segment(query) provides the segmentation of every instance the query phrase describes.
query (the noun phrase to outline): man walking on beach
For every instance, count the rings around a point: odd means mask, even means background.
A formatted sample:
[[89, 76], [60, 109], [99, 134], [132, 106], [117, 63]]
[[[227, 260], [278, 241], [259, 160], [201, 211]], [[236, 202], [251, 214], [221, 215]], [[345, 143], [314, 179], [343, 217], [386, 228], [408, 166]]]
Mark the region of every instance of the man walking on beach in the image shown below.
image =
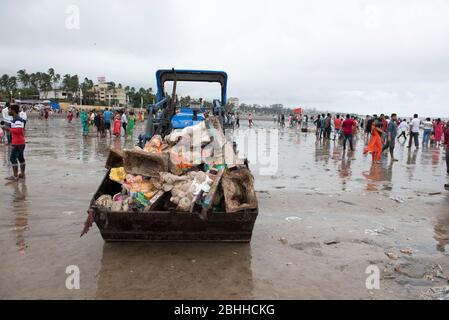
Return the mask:
[[410, 133], [411, 135], [409, 140], [409, 144], [407, 147], [407, 148], [411, 148], [412, 144], [413, 139], [414, 140], [416, 149], [420, 148], [419, 147], [419, 137], [420, 121], [418, 118], [418, 114], [414, 114], [414, 117], [410, 125]]
[[128, 122], [126, 114], [126, 110], [122, 111], [121, 119], [121, 123], [124, 130], [124, 134], [126, 138], [127, 135], [127, 126]]
[[[10, 127], [13, 118], [10, 114], [10, 104], [11, 103], [7, 102], [5, 108], [3, 108], [2, 113], [2, 117], [4, 122], [7, 127]], [[8, 145], [11, 144], [11, 135], [10, 131], [6, 130], [4, 130], [6, 134], [7, 140]]]
[[248, 122], [249, 128], [252, 128], [253, 124], [253, 118], [251, 113], [249, 113], [248, 118]]
[[104, 131], [108, 131], [109, 133], [110, 138], [111, 136], [111, 128], [112, 112], [107, 108], [106, 108], [104, 113], [103, 113]]
[[315, 121], [314, 122], [316, 126], [316, 135], [317, 139], [321, 139], [321, 134], [320, 136], [321, 130], [321, 115], [318, 115]]
[[400, 132], [401, 132], [397, 139], [399, 141], [401, 137], [404, 137], [404, 144], [407, 140], [406, 133], [408, 129], [408, 125], [406, 119], [404, 118], [400, 123], [399, 128]]
[[340, 139], [341, 127], [342, 119], [340, 119], [340, 115], [337, 114], [334, 120], [334, 136], [333, 141], [335, 141], [338, 134], [338, 139]]
[[326, 139], [330, 139], [331, 131], [331, 115], [332, 114], [328, 113], [324, 121], [324, 138]]
[[391, 161], [398, 161], [398, 160], [394, 158], [395, 139], [397, 135], [397, 126], [396, 119], [397, 121], [397, 116], [394, 112], [391, 116], [391, 119], [388, 124], [387, 129], [386, 135], [387, 135], [385, 144], [383, 147], [382, 152], [389, 148], [390, 153], [391, 157]]
[[353, 143], [353, 128], [355, 125], [355, 123], [353, 119], [352, 120], [349, 114], [347, 114], [345, 119], [342, 124], [342, 129], [344, 137], [343, 144], [343, 151], [347, 150], [346, 149], [346, 141], [349, 141], [350, 150], [354, 152]]

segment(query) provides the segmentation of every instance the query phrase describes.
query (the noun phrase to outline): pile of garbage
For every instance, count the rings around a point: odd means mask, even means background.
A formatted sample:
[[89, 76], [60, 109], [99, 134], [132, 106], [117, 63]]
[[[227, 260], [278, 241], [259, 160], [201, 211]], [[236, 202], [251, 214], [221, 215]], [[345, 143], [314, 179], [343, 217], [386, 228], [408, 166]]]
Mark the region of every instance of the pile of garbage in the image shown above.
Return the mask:
[[177, 211], [206, 214], [213, 211], [224, 212], [233, 212], [257, 208], [257, 201], [254, 189], [253, 178], [243, 160], [238, 158], [231, 141], [226, 141], [218, 119], [214, 117], [210, 117], [194, 126], [176, 130], [163, 138], [158, 135], [153, 136], [145, 145], [143, 149], [139, 147], [121, 152], [112, 151], [107, 162], [110, 169], [108, 180], [111, 184], [119, 184], [121, 188], [116, 185], [107, 189], [119, 191], [114, 194], [103, 193], [96, 200], [96, 205], [107, 210], [130, 212]]

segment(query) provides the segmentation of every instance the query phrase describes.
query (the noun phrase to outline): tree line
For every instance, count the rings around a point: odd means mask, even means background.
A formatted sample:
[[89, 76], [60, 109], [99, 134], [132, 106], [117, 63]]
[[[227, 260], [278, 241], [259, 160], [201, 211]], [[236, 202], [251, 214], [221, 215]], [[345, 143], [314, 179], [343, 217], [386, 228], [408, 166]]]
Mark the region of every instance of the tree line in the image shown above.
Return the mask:
[[[94, 86], [94, 82], [90, 79], [86, 77], [81, 81], [77, 74], [72, 75], [68, 74], [62, 75], [55, 72], [54, 68], [50, 68], [45, 72], [37, 72], [29, 73], [24, 69], [20, 70], [14, 75], [3, 74], [0, 78], [0, 101], [11, 100], [14, 98], [29, 99], [39, 99], [41, 92], [44, 99], [47, 99], [49, 93], [53, 91], [56, 97], [56, 90], [63, 90], [67, 95], [68, 102], [82, 102], [82, 104], [99, 105], [104, 105], [110, 102], [100, 102], [95, 99], [95, 93], [91, 90]], [[156, 98], [151, 87], [146, 89], [142, 87], [138, 89], [128, 86], [123, 87], [121, 83], [117, 84], [114, 82], [107, 82], [108, 89], [115, 93], [117, 89], [124, 89], [129, 101], [129, 104], [134, 107], [140, 107], [141, 103], [147, 105], [155, 102]], [[118, 105], [117, 99], [111, 99], [111, 105]]]
[[[70, 102], [81, 102], [86, 105], [119, 105], [118, 101], [115, 98], [105, 102], [97, 101], [93, 92], [94, 82], [90, 79], [86, 77], [81, 81], [77, 74], [72, 75], [68, 74], [62, 75], [55, 72], [54, 68], [50, 68], [45, 72], [37, 72], [29, 73], [24, 69], [20, 70], [14, 75], [3, 74], [0, 78], [0, 100], [5, 101], [13, 98], [30, 99], [39, 99], [41, 92], [44, 99], [47, 99], [49, 93], [53, 91], [56, 97], [56, 90], [62, 89], [67, 95], [66, 99]], [[143, 102], [144, 106], [156, 102], [156, 97], [151, 87], [146, 89], [142, 87], [138, 89], [128, 86], [124, 86], [120, 83], [111, 82], [107, 82], [108, 89], [115, 93], [117, 89], [124, 89], [129, 101], [129, 105], [133, 107], [140, 107]], [[263, 106], [256, 104], [248, 104], [242, 103], [239, 107], [228, 104], [228, 110], [269, 115], [278, 114], [282, 113], [287, 114], [291, 113], [293, 109], [284, 108], [279, 104], [268, 106]], [[187, 105], [191, 100], [190, 96], [179, 97], [180, 105]], [[204, 100], [205, 107], [212, 107], [212, 102]]]

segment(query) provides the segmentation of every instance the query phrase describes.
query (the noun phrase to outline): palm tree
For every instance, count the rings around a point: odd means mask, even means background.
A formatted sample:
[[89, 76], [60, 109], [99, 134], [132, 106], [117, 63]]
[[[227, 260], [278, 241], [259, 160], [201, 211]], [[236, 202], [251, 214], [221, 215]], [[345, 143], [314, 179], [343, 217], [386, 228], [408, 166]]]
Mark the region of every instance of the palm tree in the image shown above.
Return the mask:
[[62, 86], [63, 90], [67, 91], [68, 93], [70, 89], [71, 78], [71, 75], [69, 74], [65, 74], [63, 77], [62, 82]]
[[3, 91], [5, 91], [6, 93], [8, 84], [9, 76], [6, 74], [4, 74], [0, 79], [0, 92]]
[[50, 74], [44, 73], [40, 73], [40, 79], [39, 90], [44, 93], [44, 97], [46, 100], [48, 96], [48, 92], [52, 90], [52, 77]]
[[57, 91], [56, 85], [60, 82], [61, 78], [61, 75], [56, 73], [55, 72], [53, 68], [49, 68], [51, 69], [48, 69], [48, 75], [50, 76], [51, 86], [53, 88], [54, 92], [54, 96], [56, 99], [56, 89]]
[[68, 74], [65, 74], [62, 80], [62, 87], [69, 95], [70, 93], [69, 98], [74, 96], [76, 92], [78, 92], [80, 86], [79, 85], [79, 80], [77, 75], [70, 76], [72, 75]]
[[17, 84], [17, 78], [14, 76], [10, 77], [8, 76], [4, 78], [2, 76], [2, 81], [5, 80], [6, 84], [6, 89], [10, 96], [10, 97], [11, 102], [13, 97], [15, 90], [16, 92]]
[[28, 74], [27, 73], [25, 69], [24, 69], [17, 71], [17, 77], [18, 79], [21, 83], [23, 87], [24, 88], [28, 87], [30, 83], [30, 75]]
[[[81, 84], [81, 88], [83, 96], [83, 99], [86, 100], [89, 95], [88, 92], [92, 89], [94, 85], [93, 81], [85, 77], [83, 82]], [[92, 96], [92, 92], [90, 96], [91, 98]]]
[[38, 92], [38, 81], [36, 73], [31, 73], [29, 76], [29, 84], [34, 91], [35, 94], [37, 90]]
[[5, 74], [4, 73], [0, 79], [0, 85], [2, 88], [6, 88], [9, 77], [9, 75]]

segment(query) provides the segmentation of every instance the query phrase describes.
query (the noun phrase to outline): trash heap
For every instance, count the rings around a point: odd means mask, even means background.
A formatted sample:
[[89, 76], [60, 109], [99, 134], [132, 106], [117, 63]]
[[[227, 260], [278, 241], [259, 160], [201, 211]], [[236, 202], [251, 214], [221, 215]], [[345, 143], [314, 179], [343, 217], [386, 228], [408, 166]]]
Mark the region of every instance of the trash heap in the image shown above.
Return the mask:
[[128, 212], [175, 211], [206, 214], [213, 212], [236, 212], [244, 210], [257, 208], [257, 201], [254, 188], [252, 175], [245, 165], [243, 160], [238, 159], [231, 142], [226, 140], [219, 121], [214, 117], [210, 117], [204, 121], [194, 126], [176, 130], [163, 138], [158, 135], [153, 136], [142, 149], [138, 147], [121, 152], [111, 151], [107, 164], [110, 169], [108, 179], [104, 182], [110, 186], [104, 189], [119, 191], [114, 194], [105, 192], [96, 199], [96, 205], [106, 210]]

